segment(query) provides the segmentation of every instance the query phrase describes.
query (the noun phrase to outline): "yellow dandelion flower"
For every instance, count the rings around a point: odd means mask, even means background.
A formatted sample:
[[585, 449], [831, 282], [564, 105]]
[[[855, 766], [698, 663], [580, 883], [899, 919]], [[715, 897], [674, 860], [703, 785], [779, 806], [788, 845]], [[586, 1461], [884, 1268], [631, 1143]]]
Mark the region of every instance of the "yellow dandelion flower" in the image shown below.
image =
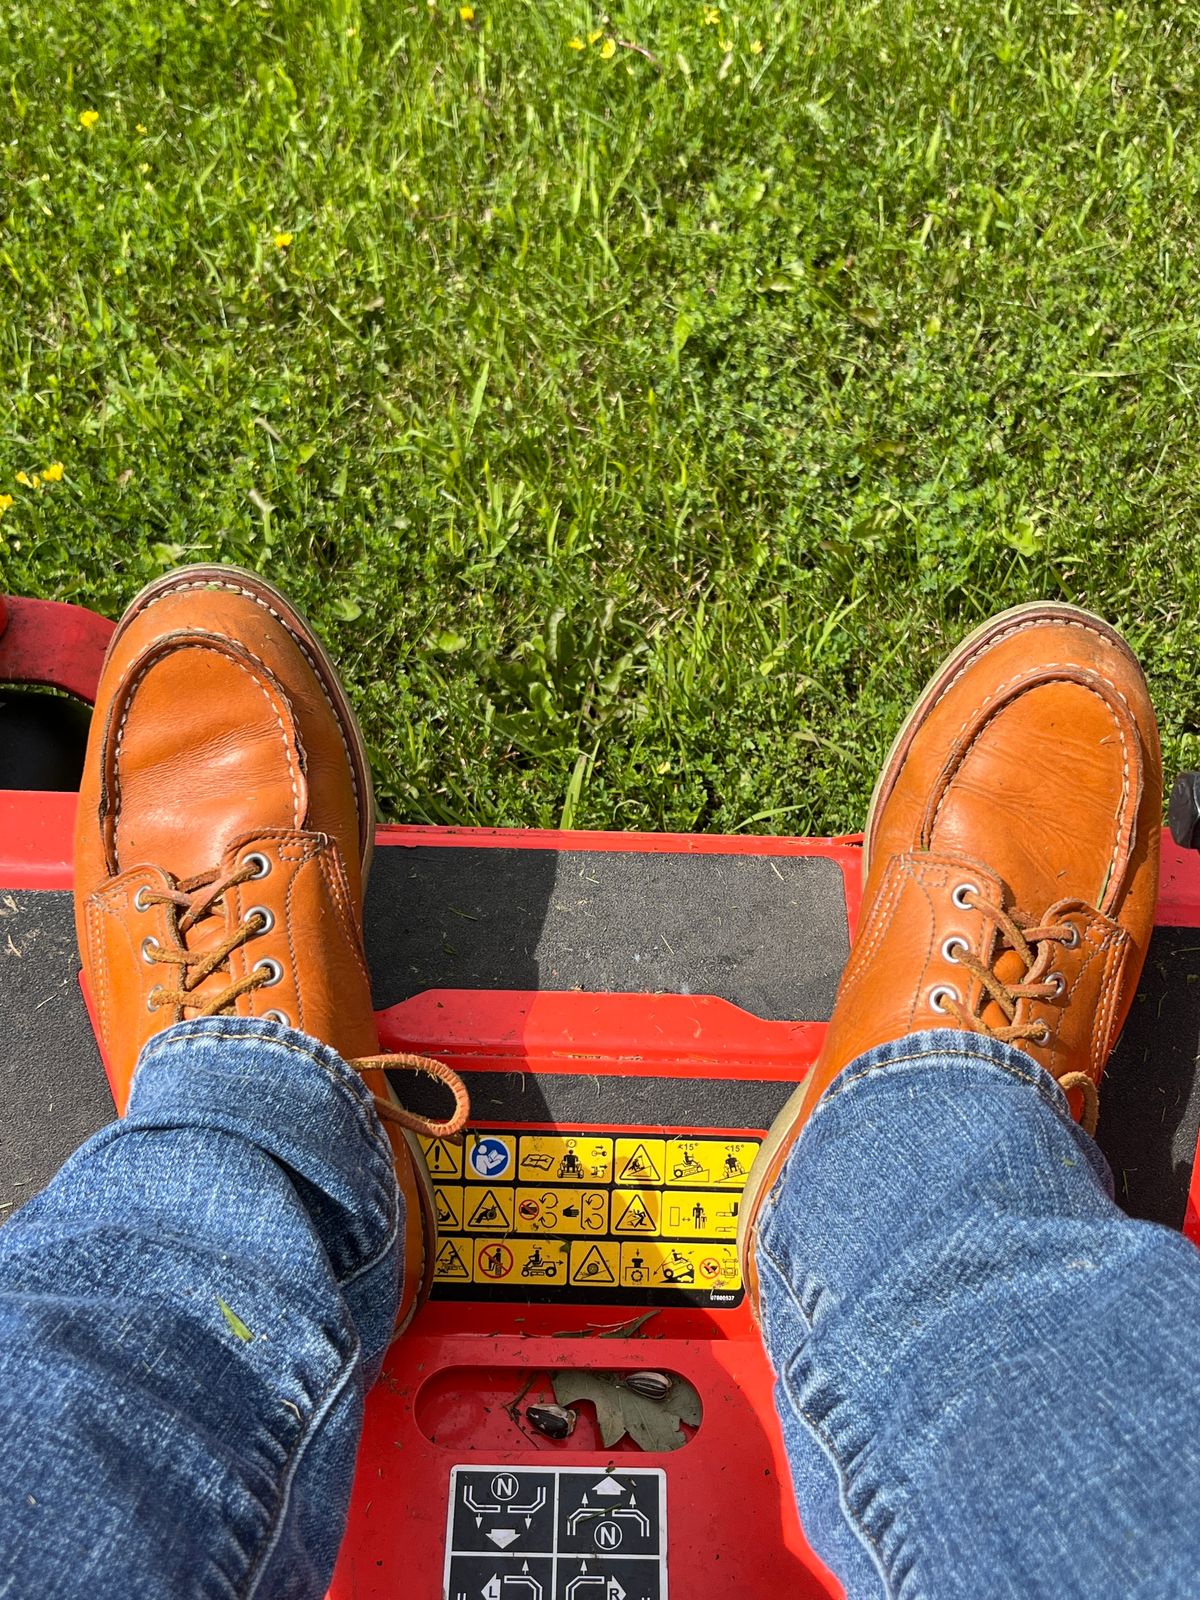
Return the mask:
[[100, 114], [92, 109], [88, 109], [80, 113], [79, 120], [81, 126], [86, 129], [90, 129], [100, 121]]
[[763, 42], [759, 39], [755, 39], [750, 46], [750, 53], [757, 56], [761, 54], [763, 50]]
[[602, 37], [603, 29], [596, 29], [589, 32], [587, 36], [587, 45], [593, 45]]
[[31, 481], [31, 486], [35, 489], [41, 488], [42, 480], [42, 476], [38, 473], [33, 473]]
[[0, 516], [15, 504], [13, 495], [4, 494], [0, 494]]
[[475, 16], [475, 11], [473, 5], [461, 5], [459, 9], [460, 18], [464, 23], [468, 23], [474, 20]]
[[704, 25], [709, 26], [718, 26], [721, 20], [719, 8], [712, 6], [707, 6], [704, 8], [703, 19]]
[[148, 131], [147, 127], [140, 122], [135, 125], [135, 130], [138, 134], [145, 135]]
[[293, 234], [289, 232], [279, 232], [274, 235], [274, 244], [277, 249], [282, 250], [288, 249], [293, 244]]
[[45, 468], [41, 476], [44, 482], [62, 482], [64, 475], [64, 467], [62, 462], [55, 462]]
[[23, 471], [16, 472], [16, 479], [17, 483], [27, 487], [32, 487], [31, 479], [28, 474]]
[[616, 42], [610, 37], [605, 39], [600, 52], [601, 58], [605, 60], [610, 60], [616, 54]]
[[577, 51], [582, 51], [586, 48], [584, 40], [577, 36], [572, 38], [568, 42], [568, 48]]

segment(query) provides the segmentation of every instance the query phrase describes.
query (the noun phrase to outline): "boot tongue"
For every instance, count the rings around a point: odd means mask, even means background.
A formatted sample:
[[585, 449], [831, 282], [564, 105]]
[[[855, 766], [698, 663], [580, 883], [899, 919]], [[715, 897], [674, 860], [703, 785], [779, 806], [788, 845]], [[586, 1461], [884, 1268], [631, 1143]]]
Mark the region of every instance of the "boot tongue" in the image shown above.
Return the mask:
[[[1025, 963], [1017, 951], [1007, 949], [1002, 951], [992, 964], [991, 970], [1002, 984], [1011, 985], [1023, 982], [1026, 972]], [[998, 1003], [989, 998], [980, 1013], [980, 1019], [988, 1028], [997, 1029], [1009, 1026], [1009, 1020]]]

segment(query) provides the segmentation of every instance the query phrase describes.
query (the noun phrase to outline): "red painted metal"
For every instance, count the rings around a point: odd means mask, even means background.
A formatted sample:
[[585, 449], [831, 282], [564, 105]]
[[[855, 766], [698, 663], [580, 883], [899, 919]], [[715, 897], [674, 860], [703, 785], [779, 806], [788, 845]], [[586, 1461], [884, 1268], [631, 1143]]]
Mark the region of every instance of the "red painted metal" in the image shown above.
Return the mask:
[[85, 608], [64, 602], [8, 597], [3, 601], [7, 624], [0, 628], [0, 682], [48, 686], [70, 694], [89, 703], [93, 702], [104, 655], [115, 624]]

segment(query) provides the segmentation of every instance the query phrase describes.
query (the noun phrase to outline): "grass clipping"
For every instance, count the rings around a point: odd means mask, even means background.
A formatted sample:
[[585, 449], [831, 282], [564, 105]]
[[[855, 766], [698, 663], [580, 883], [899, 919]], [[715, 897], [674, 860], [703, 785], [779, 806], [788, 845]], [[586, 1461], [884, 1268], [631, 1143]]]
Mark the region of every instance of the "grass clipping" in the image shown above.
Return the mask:
[[570, 1369], [553, 1375], [553, 1386], [557, 1403], [565, 1407], [586, 1400], [594, 1405], [603, 1446], [610, 1447], [627, 1434], [646, 1452], [668, 1452], [682, 1447], [688, 1440], [679, 1424], [685, 1423], [694, 1428], [700, 1426], [702, 1407], [697, 1391], [686, 1380], [676, 1377], [671, 1392], [662, 1400], [649, 1399], [629, 1389], [617, 1379], [590, 1370]]

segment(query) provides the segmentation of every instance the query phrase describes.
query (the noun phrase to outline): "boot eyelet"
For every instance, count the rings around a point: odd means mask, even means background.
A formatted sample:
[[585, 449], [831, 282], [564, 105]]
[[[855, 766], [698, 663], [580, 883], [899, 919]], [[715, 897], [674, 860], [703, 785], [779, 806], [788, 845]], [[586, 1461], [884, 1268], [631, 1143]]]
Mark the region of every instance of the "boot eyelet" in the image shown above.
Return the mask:
[[269, 932], [275, 924], [274, 914], [265, 906], [257, 905], [250, 908], [245, 914], [243, 921], [248, 926], [255, 918], [259, 919], [261, 925], [253, 929], [253, 935], [257, 936]]
[[256, 869], [251, 875], [250, 881], [265, 878], [271, 871], [272, 864], [269, 858], [258, 852], [251, 852], [242, 859], [242, 866], [254, 865]]
[[283, 970], [281, 964], [273, 958], [264, 958], [255, 964], [251, 972], [256, 973], [264, 970], [268, 973], [263, 986], [273, 986], [279, 983], [283, 976]]
[[956, 886], [952, 893], [952, 903], [956, 908], [966, 910], [972, 909], [970, 903], [965, 897], [969, 895], [978, 895], [979, 891], [977, 886], [969, 882], [965, 882]]
[[277, 1009], [272, 1009], [262, 1013], [262, 1020], [269, 1020], [279, 1023], [284, 1026], [288, 1027], [292, 1026], [291, 1020], [287, 1013]]
[[1074, 949], [1080, 944], [1080, 935], [1078, 927], [1073, 923], [1068, 924], [1069, 930], [1069, 936], [1062, 940], [1062, 947], [1065, 949]]
[[960, 960], [959, 951], [966, 951], [969, 947], [968, 942], [965, 938], [955, 935], [946, 939], [941, 948], [942, 958], [949, 962], [957, 964]]
[[1050, 1042], [1051, 1032], [1049, 1025], [1044, 1021], [1040, 1023], [1040, 1036], [1032, 1039], [1031, 1042], [1036, 1044], [1045, 1045]]
[[153, 964], [153, 959], [150, 951], [160, 949], [160, 942], [153, 936], [147, 936], [143, 941], [141, 950], [143, 961], [149, 964]]
[[153, 909], [144, 897], [150, 892], [147, 886], [143, 885], [138, 888], [134, 896], [133, 903], [135, 910], [139, 912], [145, 912]]
[[1066, 981], [1063, 975], [1056, 971], [1049, 974], [1045, 981], [1054, 985], [1054, 999], [1061, 998], [1066, 989]]
[[961, 1004], [958, 992], [950, 985], [938, 985], [929, 994], [929, 1004], [931, 1009], [940, 1014], [948, 1013], [948, 1008], [944, 1002], [949, 999]]
[[155, 985], [150, 991], [147, 997], [146, 1006], [148, 1011], [153, 1012], [158, 1009], [158, 1000], [162, 993], [162, 985]]

